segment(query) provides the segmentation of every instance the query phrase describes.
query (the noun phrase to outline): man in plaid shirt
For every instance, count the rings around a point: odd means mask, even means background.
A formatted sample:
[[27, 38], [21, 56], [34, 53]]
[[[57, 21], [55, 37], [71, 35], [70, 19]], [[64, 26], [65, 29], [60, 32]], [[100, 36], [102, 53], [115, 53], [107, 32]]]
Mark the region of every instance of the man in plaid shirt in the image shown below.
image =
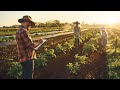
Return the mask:
[[[22, 24], [21, 25], [17, 32], [16, 33], [17, 50], [18, 52], [18, 59], [19, 59], [21, 64], [23, 68], [22, 77], [24, 79], [32, 79], [33, 77], [34, 65], [34, 61], [36, 58], [36, 54], [34, 48], [36, 47], [32, 40], [32, 38], [30, 36], [28, 32], [29, 27], [31, 26], [31, 27], [35, 26], [35, 24], [32, 20], [30, 16], [26, 15], [27, 16], [23, 16], [23, 18], [19, 19], [18, 22]], [[41, 41], [42, 43], [42, 39], [40, 39]]]

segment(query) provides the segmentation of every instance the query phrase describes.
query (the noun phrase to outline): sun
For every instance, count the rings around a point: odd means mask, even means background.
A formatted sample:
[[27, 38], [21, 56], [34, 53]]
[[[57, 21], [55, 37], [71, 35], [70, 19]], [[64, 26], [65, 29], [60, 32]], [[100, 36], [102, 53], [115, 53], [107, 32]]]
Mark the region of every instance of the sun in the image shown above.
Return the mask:
[[117, 21], [114, 17], [110, 16], [108, 18], [107, 16], [104, 20], [104, 23], [107, 24], [111, 25], [117, 22]]

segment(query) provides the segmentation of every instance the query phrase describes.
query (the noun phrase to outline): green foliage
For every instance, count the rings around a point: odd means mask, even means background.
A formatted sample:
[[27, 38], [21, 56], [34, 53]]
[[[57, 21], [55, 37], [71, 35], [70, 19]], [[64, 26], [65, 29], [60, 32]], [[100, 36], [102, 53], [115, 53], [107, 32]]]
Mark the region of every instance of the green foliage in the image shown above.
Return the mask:
[[94, 45], [98, 44], [98, 37], [92, 37], [90, 40], [91, 44], [95, 44]]
[[0, 28], [0, 36], [11, 35], [15, 35], [16, 32], [18, 28]]
[[117, 48], [120, 48], [120, 38], [117, 38]]
[[[41, 67], [45, 67], [47, 65], [48, 59], [50, 59], [54, 57], [56, 57], [56, 55], [54, 53], [54, 49], [51, 49], [47, 50], [46, 48], [45, 52], [37, 56], [37, 58], [34, 62], [35, 69], [36, 68]], [[14, 63], [16, 62], [12, 63], [12, 64], [8, 71], [7, 75], [13, 78], [17, 78], [17, 79], [21, 77], [22, 73], [22, 67], [20, 63], [18, 62]]]
[[97, 51], [98, 47], [99, 49], [100, 38], [100, 34], [96, 32], [94, 33], [96, 34], [91, 35], [94, 37], [90, 38], [90, 39], [88, 43], [86, 44], [90, 44], [87, 46], [90, 46], [91, 43], [91, 49], [92, 47], [93, 51], [89, 50], [92, 52]]
[[63, 50], [62, 44], [57, 44], [56, 49], [55, 47], [55, 52], [58, 54], [62, 52], [65, 53], [64, 48]]
[[84, 53], [88, 54], [93, 52], [96, 51], [97, 51], [97, 50], [94, 44], [92, 44], [88, 42], [89, 43], [85, 43], [83, 47], [83, 53]]
[[106, 58], [113, 58], [117, 55], [118, 57], [119, 53], [115, 53], [115, 50], [113, 49], [107, 49], [106, 53], [107, 52]]
[[85, 56], [79, 56], [77, 53], [75, 56], [75, 62], [71, 63], [69, 63], [66, 65], [70, 71], [70, 73], [77, 74], [77, 71], [81, 70], [80, 69], [80, 65], [87, 63], [86, 62], [87, 57]]
[[56, 56], [54, 52], [54, 49], [48, 49], [46, 48], [44, 53], [41, 54], [37, 56], [37, 59], [35, 61], [35, 68], [39, 67], [43, 67], [47, 65], [48, 60], [52, 58], [55, 58]]
[[55, 58], [56, 56], [54, 52], [54, 49], [47, 49], [46, 47], [44, 54], [44, 55], [46, 58], [47, 59]]
[[111, 69], [108, 73], [110, 79], [120, 79], [120, 71], [118, 70], [112, 70], [111, 72]]
[[[54, 27], [46, 27], [34, 28], [30, 28], [29, 32], [31, 33], [29, 34], [33, 33], [46, 32], [56, 31], [60, 31], [64, 29], [61, 27], [56, 27], [58, 26]], [[15, 35], [17, 30], [19, 29], [17, 28], [0, 28], [0, 36], [11, 35]]]
[[68, 51], [72, 50], [73, 45], [72, 42], [68, 41], [69, 42], [65, 42], [63, 45], [63, 47], [64, 51]]
[[108, 74], [110, 79], [120, 79], [120, 57], [116, 58], [109, 58], [108, 63], [109, 70]]
[[66, 54], [67, 50], [68, 52], [72, 50], [73, 46], [73, 39], [71, 39], [62, 44], [57, 44], [56, 49], [55, 47], [55, 52], [58, 54], [64, 52], [62, 53]]
[[1, 43], [2, 42], [15, 40], [15, 36], [12, 36], [8, 37], [0, 38]]
[[39, 54], [41, 55], [37, 56], [37, 58], [34, 62], [35, 64], [35, 68], [39, 67], [43, 67], [47, 65], [47, 60], [43, 54]]
[[79, 56], [77, 53], [75, 56], [76, 61], [80, 64], [85, 64], [86, 62], [87, 57], [85, 55], [83, 56]]
[[69, 63], [66, 65], [70, 71], [70, 73], [77, 74], [77, 71], [79, 71], [79, 68], [80, 66], [78, 62], [74, 62], [76, 63]]
[[11, 66], [8, 70], [8, 71], [7, 75], [13, 78], [19, 79], [21, 77], [22, 73], [22, 67], [20, 63], [18, 62], [13, 62]]
[[109, 70], [108, 73], [110, 79], [120, 79], [120, 50], [119, 47], [120, 49], [119, 45], [120, 39], [117, 39], [117, 47], [116, 51], [115, 48], [116, 42], [115, 44], [116, 39], [112, 37], [108, 37], [109, 40], [107, 45], [107, 49], [106, 53], [107, 53], [106, 57], [108, 62], [108, 66]]

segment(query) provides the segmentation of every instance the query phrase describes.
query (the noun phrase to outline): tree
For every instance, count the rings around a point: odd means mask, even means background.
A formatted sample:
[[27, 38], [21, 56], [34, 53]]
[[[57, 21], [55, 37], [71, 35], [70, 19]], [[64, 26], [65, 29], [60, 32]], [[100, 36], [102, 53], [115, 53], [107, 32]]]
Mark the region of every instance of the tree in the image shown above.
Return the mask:
[[6, 26], [3, 26], [3, 28], [6, 28]]
[[61, 22], [58, 20], [54, 20], [53, 22], [58, 24], [59, 23]]
[[60, 22], [61, 21], [57, 20], [52, 21], [59, 27], [60, 27]]

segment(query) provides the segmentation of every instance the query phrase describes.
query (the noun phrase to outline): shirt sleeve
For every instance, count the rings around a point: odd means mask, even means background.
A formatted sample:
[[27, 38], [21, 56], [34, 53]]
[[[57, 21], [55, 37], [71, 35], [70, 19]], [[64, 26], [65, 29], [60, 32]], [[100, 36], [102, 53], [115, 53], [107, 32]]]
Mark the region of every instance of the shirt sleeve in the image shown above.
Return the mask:
[[102, 31], [100, 29], [100, 34], [102, 37]]
[[25, 30], [21, 33], [21, 37], [23, 41], [24, 45], [25, 50], [27, 48], [35, 49], [34, 48], [35, 46], [31, 38], [26, 30]]
[[72, 30], [73, 34], [74, 32], [74, 27]]
[[81, 35], [81, 28], [79, 27], [80, 37]]

